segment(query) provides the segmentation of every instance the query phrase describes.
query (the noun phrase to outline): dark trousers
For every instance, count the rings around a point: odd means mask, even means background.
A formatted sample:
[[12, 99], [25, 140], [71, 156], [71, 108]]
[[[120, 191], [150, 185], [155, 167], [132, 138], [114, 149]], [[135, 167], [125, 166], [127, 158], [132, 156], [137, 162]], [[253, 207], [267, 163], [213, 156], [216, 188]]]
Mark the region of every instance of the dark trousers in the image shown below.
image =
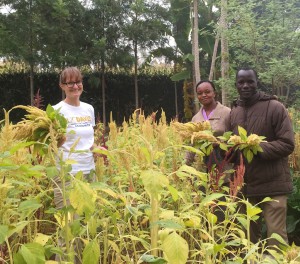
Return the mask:
[[[287, 195], [281, 195], [277, 196], [269, 197], [273, 200], [271, 201], [259, 203], [266, 197], [251, 197], [247, 199], [252, 205], [261, 204], [257, 205], [262, 209], [262, 213], [259, 215], [259, 219], [255, 221], [251, 221], [250, 228], [250, 238], [251, 242], [256, 243], [261, 239], [262, 233], [262, 217], [264, 218], [267, 230], [267, 238], [270, 238], [273, 233], [280, 235], [286, 243], [288, 243], [288, 239], [286, 227], [287, 203]], [[268, 240], [267, 245], [270, 246], [279, 246], [280, 242], [274, 238]], [[245, 208], [243, 208], [241, 212], [245, 212]]]

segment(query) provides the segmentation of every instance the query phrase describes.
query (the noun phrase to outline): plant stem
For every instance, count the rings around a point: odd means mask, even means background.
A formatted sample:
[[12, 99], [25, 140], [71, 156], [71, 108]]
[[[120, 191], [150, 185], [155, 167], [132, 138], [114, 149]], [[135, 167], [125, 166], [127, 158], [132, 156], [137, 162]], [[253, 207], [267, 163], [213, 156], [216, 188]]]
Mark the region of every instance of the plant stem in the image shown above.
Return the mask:
[[157, 199], [152, 196], [151, 196], [150, 200], [151, 206], [151, 229], [150, 233], [151, 239], [151, 247], [154, 256], [157, 256], [158, 252], [157, 253], [158, 237], [158, 225], [156, 224], [152, 224], [158, 221], [158, 206], [159, 204], [158, 199]]
[[7, 247], [9, 253], [10, 263], [13, 263], [13, 257], [10, 246], [8, 239], [6, 238], [5, 240]]
[[[64, 213], [64, 238], [66, 246], [66, 252], [69, 261], [72, 261], [72, 257], [70, 255], [70, 247], [68, 229], [68, 211], [65, 210]], [[62, 184], [62, 191], [63, 201], [63, 205], [64, 209], [67, 205], [66, 190], [66, 184], [64, 168], [63, 167], [60, 171], [60, 177]]]
[[104, 246], [103, 253], [104, 258], [103, 261], [104, 264], [107, 264], [108, 243], [108, 238], [107, 240], [108, 232], [108, 220], [105, 224], [105, 229], [103, 239]]

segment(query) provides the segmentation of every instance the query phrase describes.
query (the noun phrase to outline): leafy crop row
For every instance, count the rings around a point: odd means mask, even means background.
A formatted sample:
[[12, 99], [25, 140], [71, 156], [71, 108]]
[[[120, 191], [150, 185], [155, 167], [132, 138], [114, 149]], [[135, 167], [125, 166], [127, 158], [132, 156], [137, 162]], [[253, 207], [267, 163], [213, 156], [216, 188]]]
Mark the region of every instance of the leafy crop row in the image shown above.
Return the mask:
[[[111, 119], [109, 125], [109, 133], [106, 145], [109, 149], [97, 151], [103, 156], [97, 158], [96, 165], [97, 181], [90, 184], [85, 181], [82, 174], [69, 175], [70, 167], [74, 161], [68, 160], [60, 163], [59, 171], [48, 152], [41, 151], [37, 154], [31, 151], [35, 143], [14, 138], [14, 126], [10, 124], [8, 113], [1, 123], [0, 142], [0, 260], [7, 263], [55, 263], [61, 259], [68, 263], [98, 263], [170, 263], [174, 264], [195, 263], [243, 263], [254, 260], [258, 263], [275, 263], [274, 259], [265, 256], [269, 252], [280, 263], [296, 263], [300, 261], [299, 250], [295, 245], [286, 245], [277, 235], [273, 236], [282, 242], [282, 248], [278, 251], [268, 247], [265, 239], [254, 245], [246, 238], [250, 221], [258, 217], [260, 209], [233, 195], [230, 188], [218, 184], [218, 189], [214, 188], [213, 173], [207, 173], [204, 168], [202, 158], [218, 141], [226, 152], [233, 148], [240, 148], [249, 159], [260, 149], [255, 147], [261, 138], [250, 137], [244, 129], [240, 128], [240, 138], [233, 138], [228, 134], [209, 142], [209, 131], [204, 138], [199, 133], [192, 138], [198, 142], [197, 148], [191, 147], [182, 137], [178, 129], [179, 124], [175, 121], [168, 124], [163, 112], [158, 122], [154, 114], [145, 117], [139, 110], [132, 114], [131, 118], [120, 127]], [[61, 189], [64, 199], [64, 208], [56, 209], [53, 202], [54, 177], [58, 176], [64, 181], [69, 177], [73, 179], [71, 185], [64, 185]], [[197, 153], [197, 169], [186, 165], [184, 158], [187, 150]], [[102, 126], [98, 125], [96, 140], [103, 142]], [[240, 204], [244, 204], [248, 210], [246, 214], [239, 213], [237, 209]], [[59, 156], [59, 151], [51, 154]]]

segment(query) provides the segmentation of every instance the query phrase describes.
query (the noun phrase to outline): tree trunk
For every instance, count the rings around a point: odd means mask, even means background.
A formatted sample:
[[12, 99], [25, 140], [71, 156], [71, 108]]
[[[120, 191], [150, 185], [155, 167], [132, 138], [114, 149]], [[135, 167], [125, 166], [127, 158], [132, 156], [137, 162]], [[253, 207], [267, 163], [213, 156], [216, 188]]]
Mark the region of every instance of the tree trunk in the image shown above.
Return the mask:
[[286, 89], [286, 94], [284, 103], [286, 107], [287, 106], [290, 92], [290, 85], [284, 85]]
[[209, 76], [209, 80], [212, 81], [213, 79], [214, 74], [215, 70], [215, 64], [217, 53], [220, 37], [220, 35], [218, 31], [215, 39], [213, 54], [212, 57], [210, 72]]
[[177, 91], [177, 83], [175, 80], [174, 85], [175, 99], [175, 107], [176, 119], [178, 119], [178, 105], [177, 96], [178, 98]]
[[30, 63], [30, 103], [32, 107], [34, 104], [34, 68], [33, 63]]
[[227, 22], [227, 0], [221, 0], [221, 14], [220, 19], [221, 39], [221, 72], [223, 81], [222, 82], [222, 104], [229, 106], [228, 98], [227, 93], [228, 95], [229, 85], [229, 53], [228, 48], [227, 29], [228, 31]]
[[[192, 52], [194, 56], [194, 68], [193, 87], [195, 88], [196, 84], [200, 81], [201, 78], [200, 73], [199, 52], [198, 30], [198, 0], [193, 0], [193, 10], [192, 14], [193, 22], [193, 26], [192, 33], [193, 31], [192, 46], [193, 52]], [[197, 96], [196, 89], [194, 89], [194, 109], [195, 113], [199, 111], [199, 101]]]
[[139, 101], [138, 86], [138, 62], [137, 45], [137, 41], [133, 41], [134, 49], [135, 64], [134, 65], [134, 79], [135, 95], [135, 108], [138, 109], [139, 107], [139, 103], [138, 99]]
[[32, 13], [32, 0], [29, 2], [30, 18], [29, 32], [30, 44], [29, 42], [30, 48], [29, 46], [30, 52], [30, 56], [31, 58], [29, 59], [30, 73], [30, 103], [32, 107], [34, 104], [34, 71], [33, 54], [33, 31], [32, 26], [33, 28]]
[[105, 91], [106, 87], [105, 76], [105, 68], [104, 61], [102, 58], [101, 67], [101, 79], [102, 95], [102, 113], [103, 111], [102, 121], [104, 126], [104, 130], [105, 132], [106, 124], [106, 104]]

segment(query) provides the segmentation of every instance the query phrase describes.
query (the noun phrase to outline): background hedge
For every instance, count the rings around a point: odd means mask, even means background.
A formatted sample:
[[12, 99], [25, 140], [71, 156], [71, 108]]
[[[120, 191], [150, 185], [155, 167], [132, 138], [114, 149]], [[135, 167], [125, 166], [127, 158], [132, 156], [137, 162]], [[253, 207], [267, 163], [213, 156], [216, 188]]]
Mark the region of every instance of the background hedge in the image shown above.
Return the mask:
[[[144, 74], [139, 76], [139, 91], [140, 105], [147, 115], [158, 110], [157, 116], [159, 117], [162, 109], [165, 111], [168, 121], [176, 116], [174, 82], [171, 81], [170, 76], [164, 75], [148, 75]], [[108, 122], [111, 111], [114, 119], [119, 125], [132, 114], [135, 109], [134, 80], [133, 76], [123, 73], [106, 73], [106, 117]], [[14, 106], [19, 104], [26, 105], [30, 104], [30, 85], [29, 74], [25, 73], [16, 73], [12, 74], [4, 74], [0, 75], [1, 108], [8, 110]], [[49, 104], [53, 105], [59, 102], [62, 98], [62, 94], [58, 84], [58, 73], [40, 73], [35, 75], [34, 79], [35, 95], [38, 90], [43, 99], [43, 105], [45, 106]], [[82, 101], [92, 104], [95, 109], [95, 115], [102, 117], [102, 92], [99, 83], [99, 75], [96, 73], [84, 74], [84, 92], [81, 98]], [[180, 120], [183, 116], [183, 101], [182, 82], [177, 82], [177, 98]], [[10, 115], [11, 122], [18, 122], [24, 114], [19, 110], [13, 110]], [[0, 116], [2, 121], [5, 112], [1, 111]]]

